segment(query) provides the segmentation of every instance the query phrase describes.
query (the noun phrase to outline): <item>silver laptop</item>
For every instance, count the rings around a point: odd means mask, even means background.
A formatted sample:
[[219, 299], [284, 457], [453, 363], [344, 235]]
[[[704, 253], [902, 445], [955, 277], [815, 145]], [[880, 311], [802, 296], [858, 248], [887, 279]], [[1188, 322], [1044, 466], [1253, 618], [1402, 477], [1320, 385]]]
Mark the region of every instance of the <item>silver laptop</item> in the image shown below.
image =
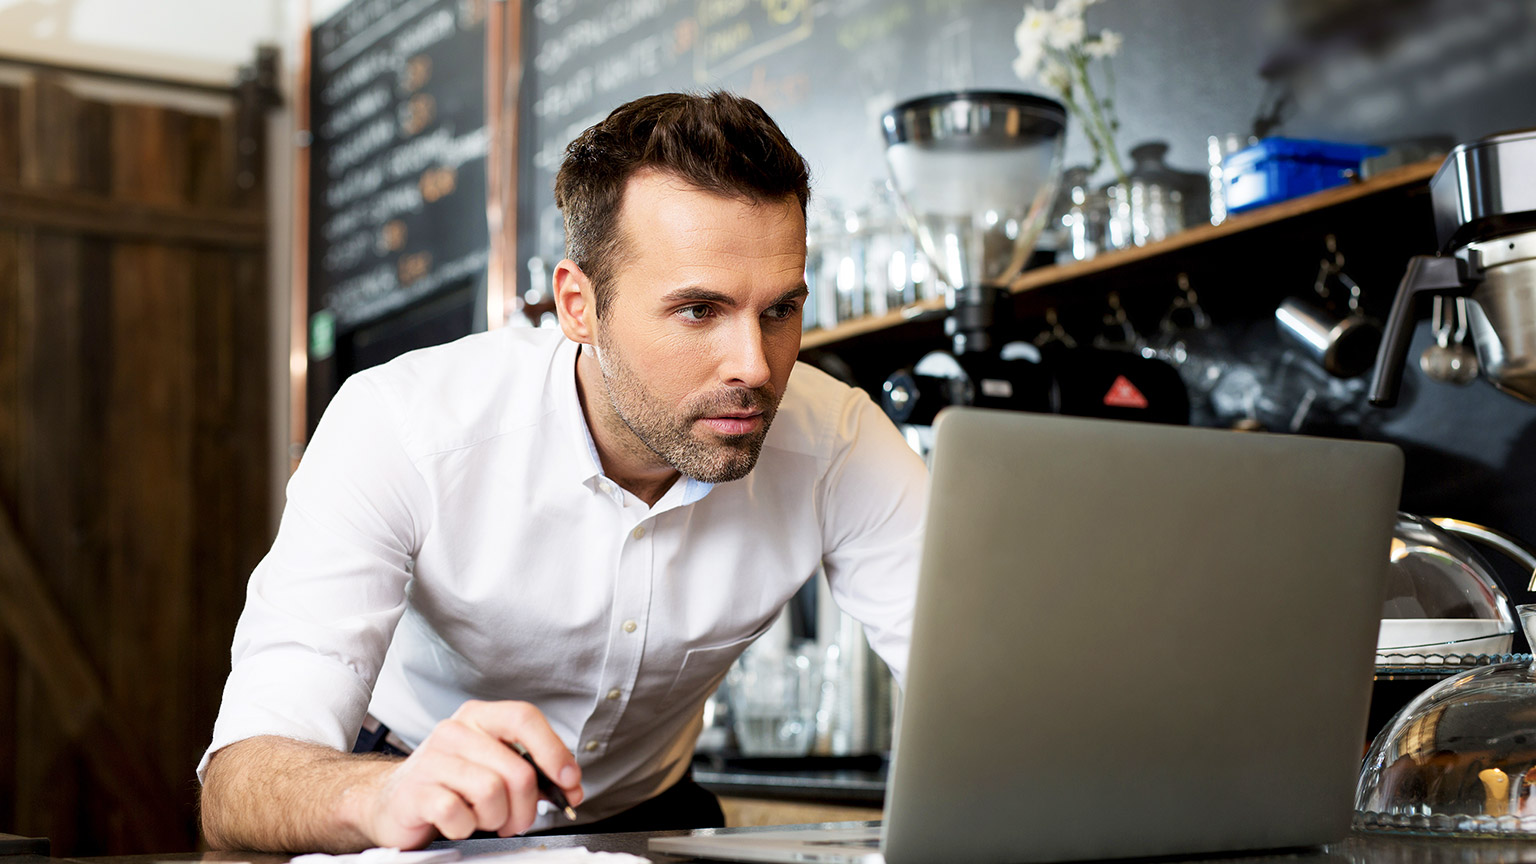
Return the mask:
[[738, 861], [1008, 864], [1316, 846], [1345, 836], [1363, 747], [1384, 576], [1402, 472], [1402, 454], [1390, 445], [953, 408], [940, 416], [935, 433], [929, 506], [905, 699], [881, 825], [875, 828], [787, 830], [652, 839], [656, 852]]

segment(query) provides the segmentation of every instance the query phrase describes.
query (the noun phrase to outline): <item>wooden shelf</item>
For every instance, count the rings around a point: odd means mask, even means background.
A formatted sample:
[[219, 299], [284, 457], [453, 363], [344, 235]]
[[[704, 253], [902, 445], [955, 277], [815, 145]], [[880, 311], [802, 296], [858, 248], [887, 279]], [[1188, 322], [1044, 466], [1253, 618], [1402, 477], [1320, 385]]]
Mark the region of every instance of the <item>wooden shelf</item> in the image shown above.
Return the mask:
[[[1027, 271], [1009, 285], [1010, 292], [1019, 293], [1068, 282], [1150, 260], [1226, 237], [1377, 194], [1426, 184], [1444, 160], [1436, 158], [1388, 170], [1367, 180], [1333, 188], [1230, 217], [1220, 225], [1202, 225], [1183, 231], [1164, 240], [1144, 246], [1106, 252], [1088, 260], [1055, 265]], [[830, 345], [850, 338], [884, 330], [945, 308], [942, 298], [919, 302], [885, 315], [847, 321], [832, 328], [807, 331], [802, 338], [802, 350]]]

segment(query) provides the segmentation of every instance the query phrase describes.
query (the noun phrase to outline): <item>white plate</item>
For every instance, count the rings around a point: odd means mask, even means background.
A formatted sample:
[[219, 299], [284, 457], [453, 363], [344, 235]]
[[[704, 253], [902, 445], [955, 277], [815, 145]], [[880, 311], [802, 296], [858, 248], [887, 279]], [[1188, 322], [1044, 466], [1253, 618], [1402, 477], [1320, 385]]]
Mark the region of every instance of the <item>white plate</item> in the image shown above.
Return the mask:
[[[1422, 664], [1422, 655], [1450, 654], [1467, 655], [1489, 654], [1496, 655], [1509, 653], [1514, 632], [1500, 632], [1501, 622], [1483, 619], [1383, 619], [1379, 630], [1377, 649], [1379, 664]], [[1410, 655], [1405, 657], [1395, 657], [1391, 654]]]

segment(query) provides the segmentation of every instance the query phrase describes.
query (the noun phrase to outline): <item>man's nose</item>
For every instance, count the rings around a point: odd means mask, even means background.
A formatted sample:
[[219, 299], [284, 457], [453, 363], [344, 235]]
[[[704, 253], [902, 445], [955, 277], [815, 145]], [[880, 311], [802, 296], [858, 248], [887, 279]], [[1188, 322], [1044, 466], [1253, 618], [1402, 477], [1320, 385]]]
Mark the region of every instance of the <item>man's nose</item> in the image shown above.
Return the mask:
[[761, 326], [755, 320], [724, 333], [726, 343], [722, 347], [721, 377], [723, 382], [729, 385], [754, 389], [764, 386], [770, 381], [771, 372], [767, 358], [765, 341]]

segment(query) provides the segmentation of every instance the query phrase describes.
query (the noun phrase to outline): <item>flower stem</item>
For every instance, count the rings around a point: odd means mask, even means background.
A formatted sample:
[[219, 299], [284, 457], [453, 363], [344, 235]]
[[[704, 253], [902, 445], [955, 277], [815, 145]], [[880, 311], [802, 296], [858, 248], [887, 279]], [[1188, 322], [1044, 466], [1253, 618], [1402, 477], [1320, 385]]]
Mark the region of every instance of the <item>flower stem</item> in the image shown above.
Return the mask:
[[1094, 156], [1092, 163], [1088, 167], [1088, 172], [1090, 176], [1100, 168], [1103, 162], [1104, 147], [1098, 131], [1087, 116], [1086, 113], [1073, 96], [1070, 89], [1064, 89], [1059, 93], [1070, 113], [1083, 119], [1085, 133], [1089, 139]]
[[[1071, 59], [1073, 68], [1082, 85], [1088, 109], [1085, 123], [1096, 126], [1099, 143], [1107, 153], [1118, 182], [1123, 184], [1129, 182], [1114, 141], [1114, 133], [1104, 115], [1104, 109], [1090, 79], [1086, 57], [1081, 51], [1073, 51]], [[1111, 71], [1110, 76], [1110, 87], [1113, 87]]]

